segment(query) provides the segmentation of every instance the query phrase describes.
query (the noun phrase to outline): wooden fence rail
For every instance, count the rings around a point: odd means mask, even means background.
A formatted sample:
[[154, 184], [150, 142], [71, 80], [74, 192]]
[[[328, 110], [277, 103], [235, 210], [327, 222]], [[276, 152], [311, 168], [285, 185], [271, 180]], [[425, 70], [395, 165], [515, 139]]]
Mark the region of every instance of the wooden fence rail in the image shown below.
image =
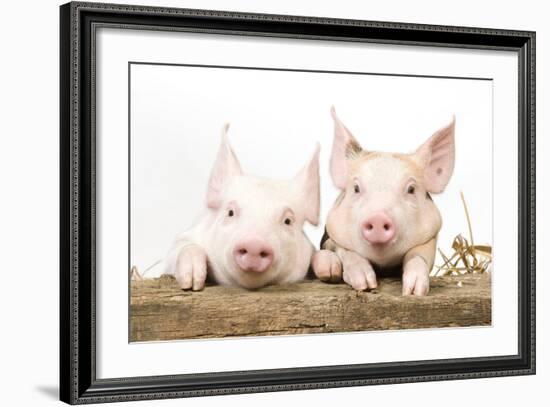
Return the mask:
[[418, 328], [471, 326], [491, 325], [491, 280], [489, 274], [472, 274], [452, 277], [432, 277], [430, 293], [427, 297], [401, 296], [401, 282], [397, 279], [381, 279], [377, 290], [369, 292], [358, 292], [343, 284], [326, 284], [319, 281], [307, 281], [290, 285], [268, 287], [255, 291], [217, 286], [209, 286], [199, 292], [184, 291], [179, 289], [174, 279], [167, 276], [150, 280], [132, 281], [130, 305], [131, 318], [130, 341], [176, 340], [180, 339], [299, 334]]

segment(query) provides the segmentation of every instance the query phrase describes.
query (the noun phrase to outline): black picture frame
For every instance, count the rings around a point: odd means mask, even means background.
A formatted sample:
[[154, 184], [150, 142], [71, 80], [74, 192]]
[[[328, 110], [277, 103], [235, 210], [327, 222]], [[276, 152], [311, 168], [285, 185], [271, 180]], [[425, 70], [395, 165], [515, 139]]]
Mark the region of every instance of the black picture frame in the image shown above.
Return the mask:
[[[75, 2], [60, 7], [60, 289], [60, 397], [63, 402], [74, 404], [306, 389], [531, 374], [535, 373], [535, 38], [535, 32], [463, 27], [443, 26], [291, 16]], [[130, 29], [183, 31], [275, 37], [300, 38], [494, 50], [507, 50], [517, 52], [519, 61], [519, 120], [518, 155], [519, 207], [518, 263], [519, 345], [518, 353], [513, 355], [439, 360], [329, 366], [231, 372], [103, 379], [96, 378], [95, 308], [95, 95], [94, 36], [96, 27], [108, 25]]]

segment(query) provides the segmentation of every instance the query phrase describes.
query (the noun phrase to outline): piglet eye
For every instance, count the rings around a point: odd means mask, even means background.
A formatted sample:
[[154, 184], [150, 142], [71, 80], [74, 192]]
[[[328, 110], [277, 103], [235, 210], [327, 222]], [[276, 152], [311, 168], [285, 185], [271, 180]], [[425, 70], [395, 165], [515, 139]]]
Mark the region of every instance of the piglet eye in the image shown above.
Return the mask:
[[232, 209], [231, 208], [228, 212], [228, 216], [231, 217], [235, 216], [234, 215], [234, 210]]
[[410, 185], [407, 190], [407, 193], [410, 194], [414, 194], [415, 192], [415, 187], [414, 185]]
[[290, 225], [292, 224], [292, 220], [289, 218], [285, 218], [284, 222], [286, 225]]
[[359, 193], [360, 191], [359, 185], [355, 184], [354, 187], [354, 191], [355, 193]]

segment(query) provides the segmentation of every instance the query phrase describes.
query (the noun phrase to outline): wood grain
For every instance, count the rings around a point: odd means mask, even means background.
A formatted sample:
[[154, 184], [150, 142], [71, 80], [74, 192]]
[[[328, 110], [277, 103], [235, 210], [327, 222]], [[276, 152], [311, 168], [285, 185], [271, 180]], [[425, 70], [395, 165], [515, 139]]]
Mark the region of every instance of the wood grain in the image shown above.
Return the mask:
[[131, 318], [130, 341], [141, 341], [299, 334], [440, 327], [478, 326], [491, 324], [491, 280], [489, 274], [474, 274], [454, 277], [432, 277], [429, 295], [425, 297], [401, 296], [401, 283], [399, 279], [386, 278], [380, 280], [378, 289], [370, 292], [358, 292], [343, 284], [328, 284], [313, 280], [290, 285], [268, 287], [255, 291], [217, 286], [208, 286], [201, 292], [184, 291], [179, 288], [173, 278], [168, 276], [150, 280], [132, 281], [130, 305]]

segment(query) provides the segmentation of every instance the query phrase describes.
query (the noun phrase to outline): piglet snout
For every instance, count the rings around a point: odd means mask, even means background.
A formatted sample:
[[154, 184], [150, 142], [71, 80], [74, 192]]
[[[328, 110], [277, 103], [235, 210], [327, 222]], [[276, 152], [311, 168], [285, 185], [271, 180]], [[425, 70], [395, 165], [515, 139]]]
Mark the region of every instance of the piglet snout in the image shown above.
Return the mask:
[[395, 225], [391, 218], [383, 212], [377, 212], [368, 217], [363, 224], [363, 228], [362, 230], [363, 236], [370, 244], [385, 244], [392, 240], [395, 235]]
[[233, 254], [235, 261], [242, 270], [247, 271], [259, 272], [260, 273], [266, 271], [270, 266], [272, 264], [274, 255], [273, 250], [266, 242], [258, 238], [254, 238], [237, 243], [234, 249]]

